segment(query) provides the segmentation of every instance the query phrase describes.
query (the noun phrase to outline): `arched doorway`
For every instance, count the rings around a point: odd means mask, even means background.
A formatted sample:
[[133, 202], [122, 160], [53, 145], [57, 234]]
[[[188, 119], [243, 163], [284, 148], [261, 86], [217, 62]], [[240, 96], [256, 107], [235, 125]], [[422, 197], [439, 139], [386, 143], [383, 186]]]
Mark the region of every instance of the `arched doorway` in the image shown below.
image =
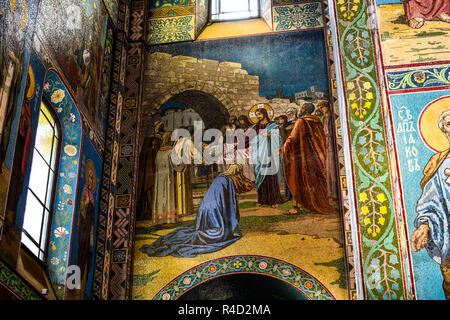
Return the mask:
[[242, 274], [232, 274], [211, 279], [211, 280], [204, 282], [181, 295], [177, 300], [310, 300], [307, 296], [291, 285], [277, 278], [259, 274], [254, 274], [244, 273]]
[[[154, 123], [162, 119], [169, 112], [173, 110], [176, 111], [180, 110], [180, 111], [192, 109], [199, 115], [203, 122], [206, 130], [212, 128], [219, 129], [228, 122], [230, 115], [228, 110], [217, 98], [210, 94], [199, 90], [187, 90], [172, 96], [160, 105], [158, 109], [148, 118], [144, 117], [144, 121], [145, 125], [142, 131], [150, 135], [154, 129]], [[188, 124], [181, 124], [181, 126], [185, 126]]]

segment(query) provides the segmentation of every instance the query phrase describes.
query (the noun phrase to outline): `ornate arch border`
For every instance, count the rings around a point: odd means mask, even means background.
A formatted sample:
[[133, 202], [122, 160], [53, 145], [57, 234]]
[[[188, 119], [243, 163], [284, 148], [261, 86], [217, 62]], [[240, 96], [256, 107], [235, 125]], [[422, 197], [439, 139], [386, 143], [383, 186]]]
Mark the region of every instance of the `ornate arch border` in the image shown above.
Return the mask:
[[307, 272], [296, 266], [282, 260], [271, 257], [256, 255], [238, 255], [220, 258], [203, 263], [183, 273], [174, 279], [162, 289], [154, 296], [153, 300], [176, 300], [183, 294], [197, 286], [208, 281], [225, 275], [246, 273], [249, 274], [258, 274], [273, 277], [291, 285], [302, 293], [310, 300], [335, 300], [335, 298], [327, 288], [317, 279]]

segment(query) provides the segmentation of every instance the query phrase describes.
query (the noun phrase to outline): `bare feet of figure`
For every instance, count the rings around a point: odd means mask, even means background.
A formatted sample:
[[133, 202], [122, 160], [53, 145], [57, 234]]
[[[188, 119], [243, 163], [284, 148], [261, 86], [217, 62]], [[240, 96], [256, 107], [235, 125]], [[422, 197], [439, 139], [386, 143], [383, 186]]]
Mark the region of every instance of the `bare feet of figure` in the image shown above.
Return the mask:
[[408, 21], [409, 26], [412, 28], [417, 29], [421, 28], [425, 24], [425, 20], [423, 18], [417, 17], [418, 18], [413, 18]]
[[439, 15], [438, 14], [437, 18], [442, 21], [449, 23], [450, 23], [450, 15], [445, 13], [443, 13]]
[[277, 208], [280, 206], [277, 204], [270, 206], [273, 208]]

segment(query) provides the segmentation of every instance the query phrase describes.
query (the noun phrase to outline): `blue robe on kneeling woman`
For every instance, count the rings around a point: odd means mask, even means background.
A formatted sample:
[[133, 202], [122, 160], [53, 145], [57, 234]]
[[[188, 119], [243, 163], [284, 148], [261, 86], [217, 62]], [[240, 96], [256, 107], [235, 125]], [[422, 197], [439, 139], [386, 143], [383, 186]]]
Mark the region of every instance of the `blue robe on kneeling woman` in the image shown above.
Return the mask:
[[144, 245], [140, 250], [150, 256], [166, 256], [171, 255], [177, 257], [194, 257], [199, 254], [214, 252], [222, 249], [237, 241], [241, 236], [238, 226], [240, 216], [236, 197], [236, 193], [249, 192], [255, 184], [240, 174], [228, 176], [224, 174], [216, 177], [205, 195], [198, 209], [196, 221], [193, 225], [177, 229], [170, 233], [157, 239], [152, 245]]

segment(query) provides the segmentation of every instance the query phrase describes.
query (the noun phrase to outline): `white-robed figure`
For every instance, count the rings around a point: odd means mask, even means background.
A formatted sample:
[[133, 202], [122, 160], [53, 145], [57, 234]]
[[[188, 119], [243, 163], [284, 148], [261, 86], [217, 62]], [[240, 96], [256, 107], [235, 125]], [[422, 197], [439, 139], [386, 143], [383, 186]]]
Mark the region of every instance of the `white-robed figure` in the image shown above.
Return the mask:
[[[180, 163], [184, 163], [184, 170], [180, 171], [177, 171], [176, 177], [177, 203], [177, 207], [179, 216], [186, 216], [194, 213], [193, 200], [193, 195], [190, 171], [190, 166], [193, 164], [202, 164], [202, 151], [198, 150], [193, 142], [194, 130], [194, 126], [189, 126], [185, 132], [185, 136], [181, 135], [175, 144], [173, 150], [175, 153], [174, 158], [177, 158]], [[178, 135], [176, 129], [172, 135], [172, 140]]]
[[[423, 190], [421, 195], [417, 203], [416, 210], [418, 214], [414, 222], [416, 228], [411, 238], [411, 243], [413, 251], [419, 251], [425, 247], [430, 257], [439, 264], [444, 278], [443, 285], [443, 289], [447, 300], [450, 300], [450, 258], [449, 254], [450, 244], [450, 231], [449, 227], [450, 211], [450, 148], [431, 157], [423, 172], [424, 176], [420, 183]], [[442, 113], [438, 122], [439, 128], [446, 134], [450, 142], [450, 110]]]

